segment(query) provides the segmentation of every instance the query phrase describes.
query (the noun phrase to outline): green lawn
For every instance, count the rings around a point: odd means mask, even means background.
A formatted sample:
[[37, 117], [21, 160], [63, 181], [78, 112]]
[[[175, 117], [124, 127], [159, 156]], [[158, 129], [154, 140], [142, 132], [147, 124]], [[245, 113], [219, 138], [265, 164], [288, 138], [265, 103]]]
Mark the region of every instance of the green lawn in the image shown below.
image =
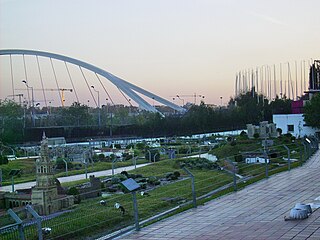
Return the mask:
[[[85, 239], [89, 237], [96, 237], [102, 234], [110, 233], [114, 231], [133, 224], [134, 222], [131, 194], [115, 194], [107, 197], [100, 197], [93, 199], [84, 200], [79, 204], [73, 206], [72, 211], [59, 216], [53, 219], [44, 221], [42, 225], [53, 228], [49, 238], [56, 239]], [[148, 190], [149, 196], [137, 196], [138, 202], [140, 220], [146, 219], [157, 214], [192, 200], [191, 184], [191, 180], [185, 172], [180, 167], [180, 162], [185, 160], [179, 159], [173, 160], [163, 160], [144, 167], [129, 171], [130, 173], [141, 174], [145, 177], [154, 176], [162, 178], [169, 172], [179, 171], [182, 174], [180, 180], [156, 187], [152, 190]], [[211, 170], [189, 169], [195, 175], [195, 186], [197, 198], [233, 182], [232, 174], [217, 169]], [[261, 140], [247, 140], [243, 142], [238, 141], [236, 145], [232, 147], [229, 143], [221, 147], [214, 149], [212, 153], [223, 158], [217, 162], [220, 166], [224, 166], [224, 158], [227, 156], [237, 155], [242, 151], [255, 151], [261, 147]], [[247, 185], [265, 178], [265, 164], [253, 164], [237, 163], [238, 173], [249, 178], [244, 182], [238, 184], [238, 189], [245, 187]], [[271, 175], [288, 169], [287, 162], [282, 159], [287, 156], [286, 149], [282, 146], [283, 142], [277, 139], [277, 145], [269, 149], [277, 153], [277, 157], [273, 158], [268, 166], [270, 176]], [[292, 153], [291, 158], [299, 158], [302, 150], [301, 146], [297, 146], [296, 143], [286, 142]], [[199, 204], [232, 191], [233, 187], [228, 187], [223, 190], [214, 194], [209, 198], [198, 201]], [[36, 239], [36, 230], [34, 226], [30, 226], [25, 229], [27, 239]], [[102, 168], [106, 169], [111, 167], [111, 163], [98, 163], [93, 166], [97, 169]], [[119, 210], [113, 207], [116, 202], [120, 203], [126, 210], [126, 214], [122, 215]], [[64, 184], [64, 186], [73, 186], [88, 180], [82, 180], [80, 181]], [[292, 168], [300, 166], [301, 162], [293, 162], [291, 166]], [[108, 201], [105, 206], [98, 204], [101, 199]], [[117, 165], [119, 167], [126, 164], [131, 165], [131, 160]], [[191, 207], [191, 204], [185, 208], [180, 209], [175, 212]]]
[[[9, 177], [9, 173], [11, 169], [21, 169], [21, 174], [13, 178], [15, 183], [21, 183], [31, 181], [35, 181], [36, 177], [35, 176], [35, 160], [31, 159], [26, 160], [19, 160], [9, 161], [9, 163], [5, 165], [0, 165], [1, 170], [2, 168], [3, 180], [3, 186], [11, 184], [11, 177]], [[112, 162], [98, 162], [93, 164], [88, 165], [87, 170], [88, 168], [88, 173], [96, 171], [100, 171], [105, 170], [112, 169]], [[115, 168], [128, 166], [133, 165], [132, 160], [127, 160], [129, 161], [118, 162], [115, 164]], [[81, 174], [85, 173], [85, 169], [83, 165], [83, 168], [78, 170], [68, 170], [68, 175], [74, 175]], [[65, 169], [61, 170], [57, 170], [58, 172], [54, 175], [57, 177], [62, 177], [66, 176]], [[142, 159], [137, 160], [137, 164], [147, 163], [148, 161]]]

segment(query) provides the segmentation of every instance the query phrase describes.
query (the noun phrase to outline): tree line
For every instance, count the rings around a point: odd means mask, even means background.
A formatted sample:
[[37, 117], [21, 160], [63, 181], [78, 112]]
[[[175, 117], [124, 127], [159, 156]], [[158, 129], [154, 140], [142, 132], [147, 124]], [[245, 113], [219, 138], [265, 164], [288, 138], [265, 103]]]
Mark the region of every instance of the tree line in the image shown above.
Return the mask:
[[[153, 113], [142, 111], [136, 113], [129, 107], [116, 108], [115, 106], [105, 106], [99, 109], [75, 102], [70, 107], [57, 107], [37, 109], [30, 108], [26, 109], [11, 100], [6, 100], [0, 103], [0, 141], [8, 143], [14, 143], [23, 142], [26, 129], [35, 126], [40, 127], [46, 127], [69, 126], [81, 129], [92, 128], [110, 129], [114, 134], [131, 135], [147, 137], [183, 135], [189, 135], [197, 133], [232, 130], [245, 128], [247, 123], [256, 124], [262, 121], [272, 121], [272, 114], [287, 114], [291, 113], [291, 100], [285, 97], [281, 98], [277, 97], [270, 102], [265, 96], [250, 91], [231, 98], [227, 106], [214, 108], [208, 106], [203, 102], [198, 105], [193, 105], [183, 114], [172, 114], [164, 117], [158, 113]], [[307, 123], [312, 126], [319, 127], [320, 94], [314, 96], [305, 108], [305, 119]]]

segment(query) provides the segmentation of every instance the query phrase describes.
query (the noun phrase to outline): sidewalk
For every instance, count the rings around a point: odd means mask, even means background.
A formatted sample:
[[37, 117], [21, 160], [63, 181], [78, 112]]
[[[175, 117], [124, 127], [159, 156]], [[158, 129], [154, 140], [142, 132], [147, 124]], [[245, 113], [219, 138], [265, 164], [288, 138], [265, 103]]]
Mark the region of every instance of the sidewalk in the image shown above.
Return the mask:
[[229, 239], [242, 240], [265, 239], [269, 240], [282, 239], [289, 239], [300, 240], [304, 239], [313, 240], [320, 240], [320, 209], [314, 211], [309, 218], [304, 220], [284, 221], [284, 217], [289, 215], [290, 210], [297, 203], [320, 203], [320, 182], [319, 178], [320, 166], [320, 150], [302, 167], [294, 169], [289, 172], [284, 172], [270, 177], [270, 178], [251, 185], [239, 191], [209, 202], [202, 206], [200, 206], [196, 209], [192, 209], [143, 228], [138, 232], [132, 232], [117, 239], [198, 239], [204, 240], [221, 239], [225, 240]]
[[[60, 183], [75, 181], [85, 179], [85, 174], [77, 174], [79, 175], [74, 175], [66, 177], [61, 177], [57, 179], [61, 182]], [[107, 170], [92, 172], [88, 172], [88, 179], [90, 175], [95, 175], [95, 177], [108, 176], [112, 175], [112, 169]], [[15, 189], [15, 190], [22, 189], [27, 189], [32, 187], [36, 185], [36, 182], [34, 181], [30, 182], [29, 182], [17, 184], [14, 185]], [[115, 174], [119, 173], [123, 171], [128, 171], [134, 169], [134, 166], [127, 166], [125, 167], [115, 168], [114, 171]], [[7, 186], [0, 187], [0, 191], [11, 191], [13, 186], [9, 185]], [[137, 168], [142, 167], [143, 167], [150, 164], [151, 163], [148, 163], [144, 164], [140, 164], [136, 166]]]

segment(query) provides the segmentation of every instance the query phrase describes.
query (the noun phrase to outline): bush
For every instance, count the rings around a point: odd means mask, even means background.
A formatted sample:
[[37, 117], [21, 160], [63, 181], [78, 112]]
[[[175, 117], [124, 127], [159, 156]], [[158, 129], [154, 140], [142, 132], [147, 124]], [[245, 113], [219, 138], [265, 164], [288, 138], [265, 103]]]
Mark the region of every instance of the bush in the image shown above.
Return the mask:
[[1, 156], [0, 154], [0, 165], [8, 164], [8, 158], [5, 156]]
[[180, 177], [181, 175], [179, 171], [175, 171], [173, 174], [177, 177]]
[[68, 189], [67, 194], [70, 195], [78, 195], [79, 193], [78, 189], [76, 187], [72, 187]]
[[291, 133], [287, 133], [282, 136], [289, 138], [290, 140], [292, 138], [292, 134]]
[[243, 156], [241, 155], [237, 155], [234, 157], [236, 163], [237, 162], [242, 162], [243, 160]]
[[106, 158], [104, 154], [99, 154], [98, 156], [98, 160], [102, 162], [106, 161]]
[[145, 143], [137, 143], [136, 146], [137, 149], [142, 150], [145, 148]]
[[[111, 184], [116, 184], [121, 182], [120, 178], [116, 177], [112, 177], [111, 182], [113, 183]], [[123, 176], [125, 176], [124, 174]]]
[[67, 161], [67, 165], [68, 169], [72, 169], [73, 168], [73, 164], [67, 160], [66, 159], [58, 158], [56, 161], [56, 165], [57, 169], [65, 169], [65, 162], [62, 160], [66, 160]]
[[258, 139], [260, 137], [259, 133], [254, 133], [253, 137], [256, 139]]

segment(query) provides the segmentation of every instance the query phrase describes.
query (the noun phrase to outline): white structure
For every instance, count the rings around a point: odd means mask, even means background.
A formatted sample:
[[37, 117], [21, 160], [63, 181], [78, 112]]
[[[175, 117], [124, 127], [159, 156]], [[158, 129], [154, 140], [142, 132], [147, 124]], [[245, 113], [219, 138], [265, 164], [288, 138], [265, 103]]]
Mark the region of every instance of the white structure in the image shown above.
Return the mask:
[[269, 163], [269, 159], [267, 159], [260, 157], [247, 157], [245, 160], [245, 161], [247, 164], [254, 163], [265, 163], [266, 160], [268, 164]]
[[314, 135], [318, 132], [320, 131], [319, 129], [311, 128], [313, 127], [306, 126], [303, 114], [274, 114], [273, 117], [273, 122], [276, 124], [277, 128], [281, 129], [283, 134], [290, 133], [294, 136], [297, 137], [301, 137], [305, 136]]

